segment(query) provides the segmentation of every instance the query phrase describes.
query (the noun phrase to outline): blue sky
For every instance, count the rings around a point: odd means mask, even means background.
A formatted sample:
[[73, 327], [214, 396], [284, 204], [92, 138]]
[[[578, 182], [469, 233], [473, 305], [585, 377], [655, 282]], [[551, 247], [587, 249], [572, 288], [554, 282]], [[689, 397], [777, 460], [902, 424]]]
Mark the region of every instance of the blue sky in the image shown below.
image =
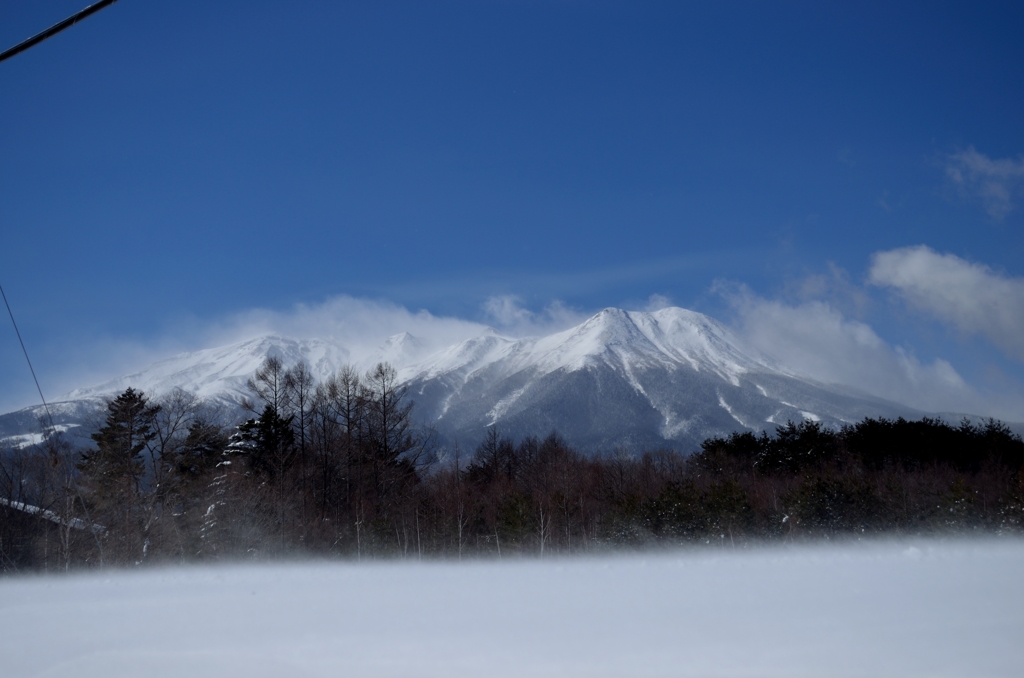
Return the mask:
[[[903, 385], [875, 388], [894, 397], [928, 386], [912, 370], [937, 375], [948, 367], [978, 399], [940, 401], [1024, 421], [1024, 40], [1024, 7], [1017, 3], [848, 3], [516, 2], [151, 2], [124, 0], [0, 66], [0, 275], [46, 391], [52, 396], [183, 348], [198, 348], [261, 308], [286, 326], [297, 305], [330, 313], [339, 297], [386, 309], [395, 307], [501, 325], [495, 298], [538, 321], [588, 314], [605, 306], [639, 308], [667, 301], [711, 314], [754, 336], [776, 353], [817, 356], [813, 376], [864, 385], [865, 362], [910, 364]], [[0, 9], [0, 46], [13, 44], [81, 8], [85, 0], [9, 0]], [[33, 388], [11, 328], [0, 330], [0, 410], [32, 403]], [[835, 352], [848, 340], [868, 349], [860, 359]]]

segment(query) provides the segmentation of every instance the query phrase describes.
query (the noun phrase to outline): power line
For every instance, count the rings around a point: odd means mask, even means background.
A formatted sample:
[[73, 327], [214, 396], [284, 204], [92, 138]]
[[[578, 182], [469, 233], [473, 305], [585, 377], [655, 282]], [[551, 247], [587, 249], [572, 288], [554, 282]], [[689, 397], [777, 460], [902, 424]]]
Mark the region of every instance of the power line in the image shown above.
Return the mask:
[[[34, 46], [112, 4], [118, 0], [101, 0], [86, 7], [73, 15], [12, 47], [0, 53], [0, 62], [10, 58]], [[0, 285], [0, 292], [6, 307], [42, 402], [52, 431], [54, 427], [54, 422], [36, 375], [10, 306], [5, 294]]]
[[0, 62], [12, 57], [55, 35], [60, 32], [117, 1], [118, 0], [102, 0], [88, 6], [75, 14], [43, 31], [0, 53]]
[[[112, 4], [118, 0], [98, 0], [100, 1], [86, 7], [73, 15], [12, 47], [0, 53], [0, 62], [10, 58], [34, 46]], [[54, 422], [36, 375], [10, 306], [5, 294], [0, 285], [0, 295], [3, 299], [34, 381], [49, 420], [51, 431], [54, 427]]]
[[[118, 0], [98, 0], [100, 1], [86, 7], [73, 15], [12, 47], [0, 53], [0, 62], [10, 58], [34, 46], [112, 4]], [[9, 303], [0, 285], [0, 292], [6, 307], [42, 402], [50, 424], [51, 432], [54, 428], [54, 422], [22, 338]]]
[[37, 378], [26, 348], [12, 312], [11, 308], [1, 285], [0, 287], [0, 293], [7, 309], [25, 358], [27, 362], [38, 392], [49, 420], [51, 432], [54, 430], [54, 422], [46, 401]]
[[[38, 44], [117, 1], [118, 0], [100, 0], [62, 21], [16, 45], [0, 53], [0, 63]], [[57, 434], [52, 414], [46, 401], [9, 303], [3, 290], [0, 285], [0, 295], [3, 299], [42, 402], [50, 426], [50, 437]], [[88, 524], [92, 526], [91, 531], [95, 540], [102, 567], [104, 560], [103, 547], [89, 513], [88, 507], [79, 489], [73, 471], [68, 476], [69, 487], [73, 489], [82, 506]]]
[[[56, 429], [53, 418], [40, 386], [26, 348], [21, 336], [10, 306], [1, 285], [0, 288], [0, 296], [3, 300], [7, 309], [25, 358], [28, 365], [42, 402], [50, 425], [50, 436], [60, 435]], [[68, 478], [69, 487], [73, 488], [75, 493], [81, 504], [86, 517], [87, 524], [93, 526], [91, 530], [98, 549], [101, 567], [104, 561], [103, 547], [90, 516], [87, 504], [82, 496], [74, 475], [72, 471]], [[48, 437], [44, 434], [44, 440]]]

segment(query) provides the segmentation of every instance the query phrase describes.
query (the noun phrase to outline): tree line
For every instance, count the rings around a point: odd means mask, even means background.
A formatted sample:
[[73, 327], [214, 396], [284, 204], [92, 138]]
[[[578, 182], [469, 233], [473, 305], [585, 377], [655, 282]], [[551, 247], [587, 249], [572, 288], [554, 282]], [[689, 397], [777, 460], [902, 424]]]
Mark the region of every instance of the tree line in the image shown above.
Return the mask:
[[247, 417], [241, 421], [181, 390], [155, 401], [131, 387], [110, 401], [88, 449], [75, 449], [59, 435], [49, 435], [41, 445], [0, 453], [0, 566], [4, 571], [313, 555], [359, 558], [494, 557], [687, 544], [738, 546], [769, 540], [963, 532], [1020, 533], [1024, 528], [1024, 441], [999, 422], [948, 424], [939, 420], [867, 419], [834, 431], [811, 421], [779, 427], [774, 434], [739, 433], [707, 440], [690, 455], [667, 449], [635, 454], [621, 451], [601, 456], [584, 455], [556, 434], [513, 441], [494, 427], [469, 455], [456, 444], [441, 446], [431, 430], [414, 424], [411, 406], [392, 366], [382, 363], [362, 375], [349, 366], [319, 384], [303, 362], [288, 368], [271, 356], [248, 382]]

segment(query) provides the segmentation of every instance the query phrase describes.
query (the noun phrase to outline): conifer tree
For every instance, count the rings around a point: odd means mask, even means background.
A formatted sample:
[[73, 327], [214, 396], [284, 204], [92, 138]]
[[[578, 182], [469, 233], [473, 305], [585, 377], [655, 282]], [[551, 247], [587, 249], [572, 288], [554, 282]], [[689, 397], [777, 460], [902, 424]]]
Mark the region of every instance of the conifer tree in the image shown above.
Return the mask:
[[236, 431], [231, 437], [228, 449], [231, 454], [242, 456], [249, 470], [256, 475], [265, 475], [272, 481], [279, 480], [291, 466], [295, 452], [294, 435], [291, 416], [284, 418], [271, 406], [267, 404], [259, 418], [247, 420], [238, 426]]
[[141, 543], [142, 531], [140, 509], [141, 497], [144, 490], [145, 466], [142, 452], [155, 435], [155, 419], [160, 410], [159, 405], [151, 405], [143, 392], [129, 388], [108, 404], [106, 422], [92, 437], [97, 449], [84, 452], [78, 467], [85, 479], [90, 499], [96, 509], [94, 519], [106, 526], [117, 542], [111, 553], [113, 558], [128, 562], [141, 558], [145, 545]]

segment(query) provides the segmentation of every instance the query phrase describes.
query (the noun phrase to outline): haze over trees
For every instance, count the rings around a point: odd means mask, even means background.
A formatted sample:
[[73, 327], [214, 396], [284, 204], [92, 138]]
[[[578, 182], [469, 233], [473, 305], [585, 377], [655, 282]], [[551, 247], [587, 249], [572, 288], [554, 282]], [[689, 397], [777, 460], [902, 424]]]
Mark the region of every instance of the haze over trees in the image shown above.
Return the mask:
[[431, 430], [416, 425], [395, 369], [382, 362], [363, 375], [348, 367], [317, 384], [303, 362], [289, 367], [269, 357], [249, 382], [248, 418], [239, 422], [180, 390], [156, 402], [131, 387], [110, 402], [89, 449], [74, 450], [54, 434], [39, 447], [4, 451], [0, 457], [0, 565], [5, 571], [230, 559], [259, 559], [310, 553], [357, 558], [543, 555], [659, 545], [710, 544], [738, 547], [765, 540], [830, 539], [882, 534], [1019, 533], [1024, 529], [1024, 441], [998, 422], [953, 426], [938, 420], [867, 419], [834, 431], [812, 421], [779, 427], [775, 434], [738, 433], [708, 440], [690, 455], [671, 450], [587, 456], [555, 434], [512, 440], [494, 427], [469, 455], [457, 443], [441, 446]]

